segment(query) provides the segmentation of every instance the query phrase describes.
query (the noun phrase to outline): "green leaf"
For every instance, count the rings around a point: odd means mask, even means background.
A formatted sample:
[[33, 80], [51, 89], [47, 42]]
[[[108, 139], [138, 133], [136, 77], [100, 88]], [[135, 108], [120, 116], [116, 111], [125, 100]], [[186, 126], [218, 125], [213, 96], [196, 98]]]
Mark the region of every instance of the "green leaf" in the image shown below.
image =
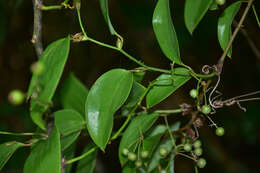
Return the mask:
[[78, 137], [80, 135], [81, 131], [77, 131], [77, 132], [72, 133], [69, 135], [65, 136], [61, 136], [60, 142], [61, 144], [61, 150], [63, 151], [69, 147]]
[[158, 0], [158, 2], [154, 11], [152, 23], [153, 25], [153, 29], [155, 33], [158, 42], [162, 50], [166, 57], [175, 63], [180, 64], [182, 64], [180, 57], [179, 48], [179, 46], [176, 33], [171, 19], [170, 9], [169, 4], [169, 0]]
[[43, 63], [46, 68], [45, 72], [40, 75], [33, 74], [29, 87], [28, 93], [28, 97], [31, 97], [31, 107], [30, 105], [31, 113], [31, 117], [34, 123], [40, 127], [40, 128], [45, 129], [45, 123], [42, 118], [42, 114], [48, 109], [51, 104], [51, 101], [56, 89], [63, 71], [66, 61], [68, 57], [70, 44], [70, 37], [68, 37], [58, 40], [52, 43], [48, 46], [40, 57], [39, 61]]
[[208, 10], [213, 1], [214, 0], [186, 0], [185, 4], [184, 13], [184, 17], [185, 23], [187, 28], [190, 33], [191, 34], [192, 34], [194, 30], [197, 26], [201, 20]]
[[169, 162], [169, 166], [170, 164], [169, 169], [169, 173], [174, 173], [174, 161], [175, 155], [176, 154], [172, 153], [171, 154]]
[[165, 99], [170, 95], [176, 90], [188, 81], [191, 77], [189, 74], [189, 70], [188, 70], [185, 68], [176, 68], [174, 69], [174, 73], [173, 77], [171, 74], [163, 74], [158, 77], [156, 82], [155, 82], [153, 87], [151, 88], [146, 97], [146, 103], [148, 108], [152, 107]]
[[[97, 148], [96, 150], [86, 157], [80, 160], [77, 166], [76, 173], [93, 173], [95, 167], [97, 154]], [[91, 149], [95, 146], [93, 143], [89, 143], [85, 148], [83, 152], [84, 153], [88, 152]]]
[[85, 124], [85, 122], [81, 115], [77, 112], [73, 110], [69, 109], [66, 109], [58, 111], [54, 112], [55, 124], [61, 134], [65, 136], [77, 131], [79, 131], [84, 128]]
[[131, 90], [133, 81], [133, 77], [132, 73], [123, 69], [114, 69], [107, 72], [100, 77], [95, 83], [90, 90], [87, 98], [85, 106], [86, 114], [86, 121], [88, 130], [91, 137], [96, 144], [103, 150], [104, 150], [109, 140], [112, 131], [113, 125], [113, 118], [114, 114], [122, 105], [126, 100]]
[[139, 100], [142, 96], [146, 90], [146, 88], [142, 85], [134, 81], [133, 84], [131, 91], [125, 103], [124, 108], [131, 108], [135, 106], [138, 102]]
[[138, 72], [133, 72], [134, 81], [135, 81], [139, 83], [141, 83], [144, 77], [145, 73], [145, 71], [136, 71]]
[[[73, 143], [73, 144], [69, 146], [66, 150], [62, 152], [63, 156], [66, 160], [69, 160], [73, 158], [75, 154], [76, 143]], [[69, 164], [65, 166], [65, 173], [70, 173], [71, 170], [73, 165], [71, 164]]]
[[[225, 50], [227, 46], [229, 41], [232, 34], [231, 25], [233, 20], [240, 8], [242, 1], [237, 1], [225, 9], [225, 10], [219, 18], [218, 23], [218, 38], [220, 45], [223, 50]], [[232, 48], [231, 46], [227, 54], [230, 58], [232, 53]]]
[[63, 83], [60, 91], [61, 97], [61, 103], [64, 109], [73, 109], [83, 115], [85, 114], [85, 102], [88, 94], [88, 90], [87, 89], [73, 74], [70, 74]]
[[48, 139], [40, 141], [33, 147], [31, 152], [25, 163], [24, 168], [24, 173], [35, 173], [36, 170], [37, 172], [38, 173], [60, 173], [61, 169], [61, 156], [60, 139], [59, 135], [60, 135], [56, 127], [54, 127]]
[[7, 162], [17, 149], [25, 145], [23, 143], [15, 142], [6, 142], [8, 143], [4, 143], [0, 145], [0, 170], [2, 170], [2, 169]]
[[217, 5], [216, 0], [213, 0], [213, 1], [210, 6], [209, 9], [209, 10], [213, 11], [219, 9], [218, 4]]
[[121, 165], [124, 165], [127, 161], [127, 159], [124, 155], [123, 157], [122, 150], [125, 148], [129, 149], [128, 150], [133, 152], [133, 149], [135, 145], [135, 143], [137, 143], [141, 135], [143, 135], [153, 124], [157, 119], [158, 118], [158, 114], [154, 113], [150, 114], [143, 114], [139, 115], [132, 120], [130, 124], [125, 131], [121, 140], [119, 148], [119, 157]]
[[168, 128], [164, 125], [159, 125], [157, 126], [150, 131], [148, 135], [147, 135], [143, 141], [143, 150], [145, 150], [149, 152], [149, 157], [151, 156], [154, 150], [160, 141], [161, 138], [166, 131], [167, 129]]
[[116, 31], [114, 29], [110, 20], [109, 13], [108, 4], [108, 0], [99, 0], [99, 1], [101, 8], [102, 13], [107, 24], [109, 28], [109, 30], [111, 34], [111, 35], [115, 35], [116, 33]]

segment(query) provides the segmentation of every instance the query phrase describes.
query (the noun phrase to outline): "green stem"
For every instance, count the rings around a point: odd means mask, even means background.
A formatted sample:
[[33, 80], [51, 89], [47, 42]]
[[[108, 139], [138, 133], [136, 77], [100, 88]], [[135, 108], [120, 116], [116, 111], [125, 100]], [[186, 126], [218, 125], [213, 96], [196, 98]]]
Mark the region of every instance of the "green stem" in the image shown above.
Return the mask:
[[94, 152], [97, 148], [97, 146], [96, 146], [92, 148], [85, 153], [79, 156], [69, 160], [64, 163], [66, 164], [70, 164], [78, 161], [79, 160], [83, 159], [84, 158]]
[[37, 135], [42, 136], [45, 134], [33, 133], [16, 133], [10, 132], [0, 131], [0, 134], [4, 135], [8, 135], [21, 136], [32, 136]]
[[87, 40], [88, 37], [83, 26], [81, 18], [80, 9], [77, 9], [78, 21], [79, 21], [80, 27], [82, 31], [82, 32], [86, 38]]
[[164, 116], [165, 123], [167, 127], [168, 131], [169, 134], [172, 142], [175, 148], [176, 148], [176, 146], [175, 139], [174, 139], [169, 126], [168, 121], [166, 116]]
[[50, 10], [58, 10], [62, 9], [63, 6], [61, 5], [45, 6], [43, 6], [45, 5], [41, 6], [41, 10], [47, 11]]
[[192, 160], [196, 162], [196, 160], [192, 157], [188, 155], [181, 153], [176, 153], [179, 155], [183, 156]]
[[184, 112], [180, 109], [173, 109], [171, 110], [157, 110], [154, 112], [161, 114], [174, 114]]
[[252, 5], [253, 10], [257, 23], [260, 29], [260, 23], [257, 13], [255, 9], [255, 7], [256, 6]]

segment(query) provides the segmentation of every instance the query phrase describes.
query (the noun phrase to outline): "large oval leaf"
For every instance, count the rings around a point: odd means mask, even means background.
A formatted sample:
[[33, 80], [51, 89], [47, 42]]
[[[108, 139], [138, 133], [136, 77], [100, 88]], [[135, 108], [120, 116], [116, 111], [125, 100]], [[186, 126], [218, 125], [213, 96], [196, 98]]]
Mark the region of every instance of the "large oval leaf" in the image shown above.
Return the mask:
[[169, 0], [159, 0], [154, 11], [152, 23], [153, 23], [153, 27], [156, 37], [161, 48], [166, 57], [175, 63], [180, 64], [182, 64], [180, 57], [179, 48], [179, 46], [176, 33], [171, 19], [171, 16], [169, 4]]
[[[238, 1], [234, 3], [227, 8], [225, 10], [220, 17], [218, 21], [218, 38], [220, 45], [223, 50], [225, 50], [227, 46], [229, 41], [232, 34], [231, 25], [233, 20], [240, 8], [242, 1]], [[230, 58], [232, 53], [232, 48], [231, 46], [227, 54]]]
[[176, 90], [188, 81], [191, 77], [188, 70], [185, 68], [178, 68], [174, 69], [174, 73], [173, 77], [171, 74], [163, 74], [158, 77], [156, 82], [155, 82], [153, 87], [151, 88], [146, 97], [146, 103], [148, 108], [149, 108], [157, 104], [162, 101], [170, 95]]
[[73, 133], [79, 131], [85, 127], [85, 122], [82, 116], [77, 112], [73, 110], [69, 109], [65, 109], [63, 110], [57, 111], [54, 113], [55, 123], [56, 126], [61, 134], [65, 136]]
[[130, 124], [125, 131], [121, 140], [119, 148], [119, 157], [121, 165], [124, 165], [127, 161], [128, 160], [124, 155], [123, 157], [122, 151], [124, 148], [128, 148], [131, 152], [132, 151], [135, 145], [133, 145], [137, 142], [138, 142], [139, 137], [145, 133], [153, 124], [157, 119], [158, 118], [158, 114], [154, 113], [150, 114], [145, 114], [139, 115], [132, 120]]
[[108, 0], [99, 0], [99, 1], [101, 8], [102, 13], [107, 24], [109, 28], [110, 33], [113, 35], [117, 34], [116, 33], [116, 31], [114, 29], [112, 24], [110, 20], [109, 13], [108, 4]]
[[48, 46], [40, 57], [39, 61], [43, 63], [46, 69], [44, 73], [40, 75], [33, 75], [30, 83], [28, 93], [28, 97], [31, 97], [31, 107], [30, 105], [31, 113], [31, 117], [34, 123], [38, 125], [41, 129], [45, 129], [45, 123], [42, 119], [42, 115], [48, 108], [51, 104], [51, 100], [54, 94], [62, 74], [68, 56], [70, 44], [70, 37], [68, 37], [58, 40], [52, 43]]
[[0, 171], [6, 163], [17, 149], [25, 145], [23, 143], [15, 142], [6, 142], [8, 143], [4, 143], [0, 145]]
[[132, 73], [123, 69], [116, 69], [109, 71], [102, 75], [95, 83], [90, 90], [87, 98], [85, 107], [86, 113], [86, 121], [88, 130], [91, 137], [96, 144], [103, 150], [104, 150], [109, 139], [112, 131], [113, 125], [113, 116], [115, 112], [119, 109], [126, 100], [131, 90], [133, 81], [133, 77]]
[[36, 143], [31, 152], [25, 163], [24, 168], [24, 173], [36, 173], [34, 172], [41, 173], [60, 173], [61, 169], [61, 157], [60, 138], [59, 133], [56, 127], [54, 127], [48, 139]]
[[63, 83], [60, 91], [61, 97], [61, 103], [64, 109], [73, 109], [83, 115], [85, 114], [85, 102], [88, 94], [88, 90], [87, 89], [73, 74], [70, 74]]
[[214, 0], [186, 0], [185, 5], [184, 13], [184, 17], [185, 23], [187, 28], [190, 33], [191, 34], [192, 34], [194, 30], [197, 26], [201, 20], [208, 10], [213, 1]]
[[74, 144], [73, 143], [79, 136], [81, 132], [82, 131], [77, 131], [69, 135], [65, 136], [61, 136], [60, 140], [61, 146], [61, 151], [63, 151], [69, 147], [72, 145], [70, 144]]

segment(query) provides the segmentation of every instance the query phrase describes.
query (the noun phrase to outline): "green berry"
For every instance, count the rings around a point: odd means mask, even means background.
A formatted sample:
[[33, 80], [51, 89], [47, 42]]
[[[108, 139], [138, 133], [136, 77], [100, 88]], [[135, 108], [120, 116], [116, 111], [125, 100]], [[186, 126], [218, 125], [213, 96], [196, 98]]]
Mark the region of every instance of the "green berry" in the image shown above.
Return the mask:
[[190, 93], [189, 93], [192, 98], [197, 98], [198, 96], [198, 91], [195, 89], [190, 90]]
[[131, 161], [135, 161], [137, 157], [135, 153], [129, 152], [128, 155], [128, 159]]
[[167, 171], [163, 169], [159, 172], [162, 173], [167, 173]]
[[202, 144], [200, 140], [196, 140], [193, 144], [194, 148], [200, 148]]
[[223, 136], [225, 132], [224, 128], [222, 127], [218, 127], [216, 130], [216, 135], [219, 136]]
[[38, 61], [38, 62], [33, 63], [30, 68], [32, 73], [36, 75], [41, 75], [45, 70], [45, 68], [44, 63]]
[[197, 162], [197, 166], [200, 168], [204, 168], [206, 165], [206, 160], [204, 158], [200, 158]]
[[204, 151], [200, 148], [196, 148], [194, 151], [194, 154], [197, 156], [201, 156], [203, 152]]
[[135, 165], [138, 169], [139, 168], [142, 166], [142, 161], [141, 160], [137, 160], [135, 163]]
[[160, 147], [159, 152], [162, 157], [165, 157], [168, 153], [168, 152], [165, 148], [161, 148]]
[[8, 96], [8, 99], [10, 103], [14, 105], [18, 105], [22, 104], [25, 98], [25, 97], [24, 93], [19, 90], [14, 90], [10, 92]]
[[146, 158], [148, 157], [149, 153], [149, 152], [145, 150], [141, 152], [141, 157], [145, 159]]
[[127, 156], [129, 152], [130, 151], [126, 148], [123, 148], [122, 153], [123, 155]]
[[224, 5], [225, 4], [225, 0], [216, 0], [216, 3], [219, 5]]
[[201, 109], [202, 113], [207, 115], [208, 114], [211, 112], [211, 107], [208, 105], [203, 105]]
[[192, 147], [191, 144], [185, 144], [184, 146], [184, 150], [187, 152], [191, 151]]

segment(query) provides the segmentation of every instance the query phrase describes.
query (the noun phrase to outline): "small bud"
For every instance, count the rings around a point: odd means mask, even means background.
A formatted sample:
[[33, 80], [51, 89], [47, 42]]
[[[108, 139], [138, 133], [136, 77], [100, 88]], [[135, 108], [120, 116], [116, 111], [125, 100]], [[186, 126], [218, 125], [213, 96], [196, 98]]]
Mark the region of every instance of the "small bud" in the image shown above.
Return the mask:
[[200, 158], [197, 162], [197, 166], [200, 168], [204, 168], [206, 165], [206, 160], [204, 158]]
[[120, 49], [122, 49], [123, 45], [123, 43], [121, 39], [119, 38], [117, 38], [116, 47]]
[[14, 90], [10, 92], [8, 96], [8, 99], [10, 103], [14, 105], [18, 105], [22, 104], [25, 98], [25, 97], [24, 93], [19, 90]]

